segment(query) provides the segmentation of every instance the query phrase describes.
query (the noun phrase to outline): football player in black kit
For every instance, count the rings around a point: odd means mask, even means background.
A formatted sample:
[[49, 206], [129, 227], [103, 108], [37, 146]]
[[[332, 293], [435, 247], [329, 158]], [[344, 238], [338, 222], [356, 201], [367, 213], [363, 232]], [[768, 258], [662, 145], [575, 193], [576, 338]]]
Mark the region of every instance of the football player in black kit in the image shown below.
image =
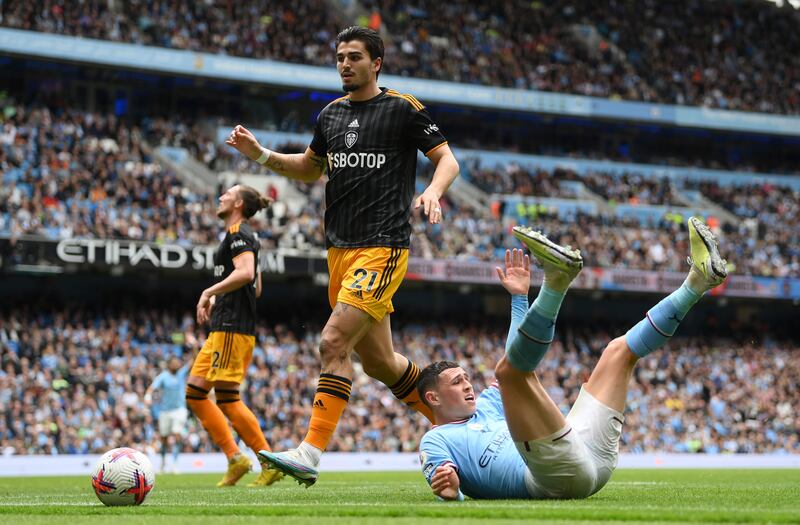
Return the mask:
[[[215, 442], [228, 457], [228, 470], [217, 486], [221, 487], [233, 485], [252, 468], [251, 460], [241, 453], [228, 426], [228, 419], [237, 433], [255, 453], [269, 448], [258, 421], [252, 412], [239, 398], [239, 388], [251, 359], [255, 343], [256, 298], [261, 294], [260, 274], [257, 270], [259, 243], [253, 231], [246, 221], [260, 210], [269, 206], [269, 200], [249, 186], [235, 185], [219, 197], [217, 216], [225, 222], [226, 233], [214, 257], [214, 284], [203, 291], [197, 304], [198, 327], [210, 321], [210, 334], [196, 357], [187, 381], [186, 392], [187, 404]], [[274, 469], [262, 468], [260, 476], [251, 486], [267, 486], [280, 479], [283, 475]], [[212, 388], [215, 392], [216, 403], [212, 403], [207, 397]]]
[[[298, 447], [283, 453], [259, 452], [260, 459], [308, 486], [317, 481], [319, 461], [349, 400], [353, 375], [351, 352], [357, 352], [366, 373], [386, 384], [397, 398], [432, 421], [431, 410], [422, 403], [415, 388], [419, 374], [418, 366], [393, 350], [389, 317], [393, 311], [392, 298], [406, 274], [411, 228], [409, 221], [412, 206], [422, 208], [432, 225], [441, 222], [440, 199], [460, 170], [444, 136], [420, 102], [413, 96], [378, 86], [377, 79], [383, 66], [384, 44], [375, 30], [353, 26], [340, 33], [336, 40], [337, 69], [346, 95], [330, 103], [319, 114], [312, 142], [303, 154], [283, 154], [263, 148], [246, 128], [237, 125], [226, 142], [247, 157], [281, 175], [307, 182], [318, 180], [327, 170], [325, 225], [329, 274], [329, 301], [333, 311], [322, 332], [320, 345], [321, 371], [307, 435]], [[432, 181], [422, 194], [414, 199], [418, 149], [436, 166]]]

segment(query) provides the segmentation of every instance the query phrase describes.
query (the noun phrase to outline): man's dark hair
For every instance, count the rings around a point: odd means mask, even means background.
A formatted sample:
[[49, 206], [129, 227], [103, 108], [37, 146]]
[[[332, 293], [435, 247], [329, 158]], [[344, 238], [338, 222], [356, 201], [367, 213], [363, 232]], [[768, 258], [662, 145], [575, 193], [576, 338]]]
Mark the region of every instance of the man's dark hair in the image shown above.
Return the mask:
[[425, 367], [420, 373], [417, 384], [417, 390], [420, 398], [426, 406], [430, 406], [425, 398], [425, 393], [437, 387], [439, 375], [445, 370], [453, 368], [458, 368], [460, 365], [454, 362], [444, 360], [442, 361], [435, 362]]
[[355, 40], [361, 41], [369, 54], [371, 61], [381, 57], [382, 62], [381, 66], [376, 75], [376, 79], [383, 67], [384, 53], [384, 44], [382, 39], [377, 32], [369, 28], [358, 26], [351, 26], [341, 31], [337, 36], [335, 43], [336, 49], [343, 42], [349, 42]]
[[243, 212], [244, 217], [247, 219], [251, 218], [256, 213], [261, 210], [269, 207], [272, 202], [270, 198], [264, 196], [252, 187], [244, 185], [239, 185], [238, 193], [239, 197], [244, 201]]

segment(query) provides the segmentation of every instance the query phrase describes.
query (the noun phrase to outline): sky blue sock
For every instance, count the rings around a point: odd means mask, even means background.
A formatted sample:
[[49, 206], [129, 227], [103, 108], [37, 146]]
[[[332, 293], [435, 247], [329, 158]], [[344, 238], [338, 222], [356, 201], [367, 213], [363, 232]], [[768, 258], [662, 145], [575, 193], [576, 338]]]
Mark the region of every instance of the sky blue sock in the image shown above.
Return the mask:
[[558, 292], [550, 288], [545, 284], [543, 284], [535, 301], [532, 306], [540, 315], [550, 320], [555, 320], [559, 311], [566, 292]]
[[[555, 331], [555, 322], [560, 306], [565, 294], [553, 290], [543, 285], [534, 303], [528, 310], [521, 322], [514, 337], [507, 342], [506, 349], [508, 360], [513, 367], [521, 371], [530, 372], [534, 370], [542, 359], [552, 343]], [[512, 329], [514, 325], [512, 317]]]
[[180, 444], [178, 443], [174, 443], [172, 447], [172, 454], [173, 464], [176, 462], [180, 451]]
[[634, 354], [640, 357], [644, 357], [662, 346], [666, 340], [673, 335], [686, 314], [691, 308], [702, 296], [690, 288], [687, 284], [683, 283], [681, 287], [661, 301], [648, 311], [645, 318], [628, 331], [625, 337], [628, 346]]

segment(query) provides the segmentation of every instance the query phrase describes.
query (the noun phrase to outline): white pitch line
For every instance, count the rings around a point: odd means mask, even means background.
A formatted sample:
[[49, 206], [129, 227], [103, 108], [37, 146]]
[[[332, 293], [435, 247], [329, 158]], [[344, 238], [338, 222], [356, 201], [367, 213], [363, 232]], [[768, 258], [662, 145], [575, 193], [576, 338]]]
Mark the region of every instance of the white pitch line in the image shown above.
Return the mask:
[[[535, 510], [539, 509], [558, 510], [626, 510], [630, 509], [655, 511], [664, 510], [664, 506], [645, 505], [635, 505], [625, 506], [617, 505], [611, 506], [600, 504], [589, 504], [583, 503], [578, 507], [569, 507], [564, 504], [546, 503], [542, 500], [533, 500], [529, 503], [510, 504], [500, 505], [471, 500], [478, 504], [462, 506], [464, 508], [475, 508], [495, 510], [501, 511], [505, 509], [526, 509]], [[217, 507], [226, 508], [249, 507], [253, 506], [266, 508], [281, 507], [295, 507], [301, 505], [300, 503], [283, 502], [273, 502], [259, 505], [236, 503], [195, 502], [186, 504], [174, 505], [167, 505], [156, 503], [145, 504], [146, 507], [168, 508], [173, 507], [177, 508], [192, 507], [200, 508]], [[360, 502], [343, 504], [338, 503], [320, 504], [324, 506], [334, 506], [338, 509], [351, 507], [360, 508], [392, 507], [383, 503], [371, 502]], [[681, 507], [681, 511], [700, 512], [737, 512], [743, 509], [724, 507]], [[99, 503], [86, 503], [67, 501], [48, 501], [47, 504], [75, 507], [98, 508], [103, 506]], [[414, 508], [448, 508], [441, 502], [431, 502], [429, 503], [415, 503]], [[43, 502], [31, 503], [12, 502], [2, 504], [7, 507], [22, 507], [39, 506]], [[770, 513], [796, 515], [796, 509], [769, 509]], [[337, 517], [335, 514], [329, 517]]]

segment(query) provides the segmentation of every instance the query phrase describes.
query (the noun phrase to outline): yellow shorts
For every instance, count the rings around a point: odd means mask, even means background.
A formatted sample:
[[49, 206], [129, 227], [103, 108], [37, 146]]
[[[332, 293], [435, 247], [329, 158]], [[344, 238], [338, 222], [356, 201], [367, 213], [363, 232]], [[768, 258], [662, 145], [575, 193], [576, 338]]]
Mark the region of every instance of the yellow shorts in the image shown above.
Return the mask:
[[190, 375], [202, 377], [209, 381], [223, 381], [241, 384], [252, 357], [255, 341], [255, 336], [236, 333], [220, 332], [211, 332], [205, 343], [195, 359]]
[[408, 249], [381, 247], [353, 248], [349, 249], [329, 248], [327, 258], [330, 278], [328, 291], [331, 308], [338, 302], [353, 306], [367, 313], [377, 321], [381, 321], [386, 315], [394, 311], [391, 299], [402, 282], [408, 268]]

